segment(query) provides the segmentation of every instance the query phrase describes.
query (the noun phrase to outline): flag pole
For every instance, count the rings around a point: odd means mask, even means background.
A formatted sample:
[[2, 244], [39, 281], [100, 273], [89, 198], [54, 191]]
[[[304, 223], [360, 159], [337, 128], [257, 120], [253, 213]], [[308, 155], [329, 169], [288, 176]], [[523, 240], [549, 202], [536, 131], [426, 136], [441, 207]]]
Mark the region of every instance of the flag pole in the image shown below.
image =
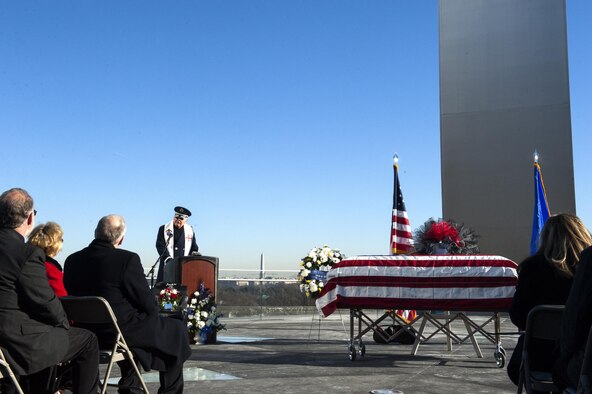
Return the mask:
[[[394, 177], [393, 204], [393, 210], [391, 230], [391, 236], [389, 248], [390, 250], [389, 254], [408, 254], [411, 250], [408, 242], [401, 242], [401, 239], [412, 240], [412, 234], [402, 194], [400, 189], [400, 185], [398, 175], [398, 155], [396, 152], [393, 157]], [[418, 313], [414, 310], [405, 310], [399, 309], [394, 311], [400, 318], [409, 323], [415, 320]]]
[[[393, 156], [393, 166], [395, 174], [395, 178], [397, 177], [398, 167], [398, 154], [396, 151]], [[389, 240], [389, 254], [393, 254], [393, 245], [392, 234], [391, 232], [391, 237]], [[391, 228], [393, 224], [394, 223], [391, 223]], [[393, 208], [394, 209], [395, 209], [394, 205]], [[396, 190], [393, 191], [396, 192]]]

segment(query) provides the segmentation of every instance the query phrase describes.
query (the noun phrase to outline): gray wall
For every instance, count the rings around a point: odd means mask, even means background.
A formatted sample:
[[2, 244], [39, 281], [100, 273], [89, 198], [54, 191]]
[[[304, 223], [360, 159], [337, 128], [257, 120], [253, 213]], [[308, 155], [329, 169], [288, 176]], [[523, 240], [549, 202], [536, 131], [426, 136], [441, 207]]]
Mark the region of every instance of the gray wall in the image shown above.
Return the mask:
[[565, 0], [439, 0], [440, 100], [443, 217], [466, 223], [481, 236], [479, 244], [482, 252], [503, 255], [518, 262], [529, 254], [533, 208], [533, 151], [538, 150], [551, 212], [575, 212], [574, 184], [568, 72]]

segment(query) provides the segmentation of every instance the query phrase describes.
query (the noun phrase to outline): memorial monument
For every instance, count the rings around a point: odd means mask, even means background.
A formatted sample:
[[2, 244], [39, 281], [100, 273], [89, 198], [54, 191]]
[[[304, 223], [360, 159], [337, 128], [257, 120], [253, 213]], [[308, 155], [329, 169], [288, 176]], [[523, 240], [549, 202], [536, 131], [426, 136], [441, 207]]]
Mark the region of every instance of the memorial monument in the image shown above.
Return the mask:
[[529, 254], [533, 209], [533, 151], [538, 151], [551, 212], [575, 212], [575, 201], [567, 50], [566, 9], [565, 0], [439, 0], [439, 49], [442, 194], [443, 217], [467, 224], [479, 234], [481, 252], [502, 255], [519, 262]]

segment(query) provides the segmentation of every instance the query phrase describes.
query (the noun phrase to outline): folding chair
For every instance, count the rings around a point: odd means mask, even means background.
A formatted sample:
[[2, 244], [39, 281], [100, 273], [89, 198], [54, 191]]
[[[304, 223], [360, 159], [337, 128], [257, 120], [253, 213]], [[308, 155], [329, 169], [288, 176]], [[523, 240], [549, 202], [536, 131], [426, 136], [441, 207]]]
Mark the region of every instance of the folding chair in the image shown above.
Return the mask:
[[81, 297], [67, 296], [61, 298], [62, 304], [69, 320], [75, 324], [81, 324], [87, 327], [90, 325], [110, 325], [116, 334], [115, 343], [111, 349], [100, 349], [100, 364], [108, 364], [101, 386], [101, 393], [104, 394], [108, 386], [113, 386], [118, 387], [118, 384], [109, 384], [108, 382], [112, 369], [114, 363], [119, 361], [126, 360], [132, 365], [144, 392], [148, 394], [148, 390], [143, 379], [140, 371], [135, 363], [133, 354], [126, 342], [118, 325], [117, 320], [108, 302], [102, 297], [87, 296]]
[[10, 378], [19, 394], [23, 394], [23, 390], [21, 389], [20, 385], [16, 376], [13, 372], [4, 355], [4, 350], [0, 349], [0, 379], [5, 378]]
[[522, 362], [520, 370], [520, 378], [517, 393], [521, 394], [523, 385], [528, 394], [532, 394], [533, 390], [549, 392], [557, 392], [561, 390], [553, 383], [552, 375], [552, 371], [547, 371], [533, 370], [531, 364], [531, 349], [535, 346], [532, 341], [536, 339], [554, 341], [560, 337], [561, 326], [561, 322], [564, 310], [564, 306], [554, 305], [540, 305], [533, 308], [528, 314], [522, 354]]

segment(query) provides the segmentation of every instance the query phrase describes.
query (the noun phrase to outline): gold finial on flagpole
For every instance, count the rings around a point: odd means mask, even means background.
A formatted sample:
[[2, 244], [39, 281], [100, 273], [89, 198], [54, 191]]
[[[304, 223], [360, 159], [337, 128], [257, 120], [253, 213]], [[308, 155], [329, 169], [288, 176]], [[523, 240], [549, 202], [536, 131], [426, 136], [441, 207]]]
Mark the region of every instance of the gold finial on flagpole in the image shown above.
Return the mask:
[[537, 150], [535, 150], [533, 154], [534, 162], [536, 165], [538, 162], [538, 160], [539, 156]]

